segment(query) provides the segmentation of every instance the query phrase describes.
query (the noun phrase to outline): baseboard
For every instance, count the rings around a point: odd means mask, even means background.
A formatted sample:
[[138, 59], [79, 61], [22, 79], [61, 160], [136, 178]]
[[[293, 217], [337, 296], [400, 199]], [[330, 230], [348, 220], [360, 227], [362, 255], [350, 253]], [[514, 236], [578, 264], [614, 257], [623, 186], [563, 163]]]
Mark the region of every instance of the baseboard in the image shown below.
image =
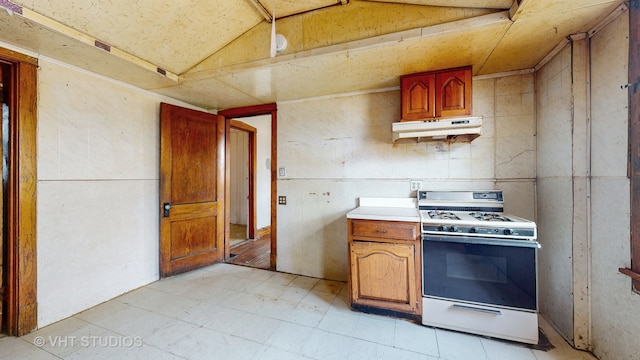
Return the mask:
[[256, 237], [256, 239], [259, 239], [266, 236], [270, 236], [270, 226], [266, 226], [257, 230]]

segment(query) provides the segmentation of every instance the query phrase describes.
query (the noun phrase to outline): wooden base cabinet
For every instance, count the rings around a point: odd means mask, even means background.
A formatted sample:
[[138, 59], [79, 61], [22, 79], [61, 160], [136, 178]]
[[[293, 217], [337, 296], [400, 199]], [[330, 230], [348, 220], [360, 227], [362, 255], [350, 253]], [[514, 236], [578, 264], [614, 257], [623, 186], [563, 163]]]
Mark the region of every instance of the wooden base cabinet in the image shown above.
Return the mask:
[[421, 291], [419, 225], [415, 223], [349, 219], [349, 248], [350, 254], [349, 261], [350, 271], [349, 278], [351, 307], [365, 311], [418, 319], [421, 313]]

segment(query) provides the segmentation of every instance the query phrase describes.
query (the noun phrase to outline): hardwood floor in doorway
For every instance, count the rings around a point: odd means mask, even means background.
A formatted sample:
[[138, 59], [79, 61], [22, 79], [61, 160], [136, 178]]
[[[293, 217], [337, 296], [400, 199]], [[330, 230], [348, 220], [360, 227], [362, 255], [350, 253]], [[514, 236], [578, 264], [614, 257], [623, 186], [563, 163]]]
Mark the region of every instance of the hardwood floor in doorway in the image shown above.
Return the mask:
[[265, 236], [259, 239], [251, 240], [243, 243], [230, 249], [232, 257], [226, 262], [232, 264], [246, 266], [263, 269], [270, 269], [270, 236]]

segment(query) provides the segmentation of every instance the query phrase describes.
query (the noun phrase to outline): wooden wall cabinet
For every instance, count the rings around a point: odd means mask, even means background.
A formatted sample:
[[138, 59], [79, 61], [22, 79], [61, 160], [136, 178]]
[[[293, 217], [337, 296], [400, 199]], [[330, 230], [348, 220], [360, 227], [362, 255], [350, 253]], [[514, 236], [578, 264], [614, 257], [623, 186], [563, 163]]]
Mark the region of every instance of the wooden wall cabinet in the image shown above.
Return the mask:
[[472, 79], [472, 66], [406, 75], [401, 77], [401, 121], [412, 121], [471, 115]]
[[349, 268], [350, 301], [353, 308], [365, 311], [399, 316], [419, 320], [421, 313], [421, 289], [420, 232], [419, 223], [372, 220], [348, 219], [349, 247]]

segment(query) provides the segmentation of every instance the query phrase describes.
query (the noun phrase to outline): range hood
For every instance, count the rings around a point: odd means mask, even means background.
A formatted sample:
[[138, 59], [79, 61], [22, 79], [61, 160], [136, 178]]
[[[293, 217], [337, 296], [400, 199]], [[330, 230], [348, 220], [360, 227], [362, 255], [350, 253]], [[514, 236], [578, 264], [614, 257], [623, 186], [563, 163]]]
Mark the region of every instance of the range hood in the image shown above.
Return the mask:
[[394, 142], [405, 139], [411, 141], [470, 141], [481, 135], [482, 131], [482, 117], [476, 116], [474, 117], [461, 117], [420, 121], [408, 121], [392, 123], [393, 140]]

